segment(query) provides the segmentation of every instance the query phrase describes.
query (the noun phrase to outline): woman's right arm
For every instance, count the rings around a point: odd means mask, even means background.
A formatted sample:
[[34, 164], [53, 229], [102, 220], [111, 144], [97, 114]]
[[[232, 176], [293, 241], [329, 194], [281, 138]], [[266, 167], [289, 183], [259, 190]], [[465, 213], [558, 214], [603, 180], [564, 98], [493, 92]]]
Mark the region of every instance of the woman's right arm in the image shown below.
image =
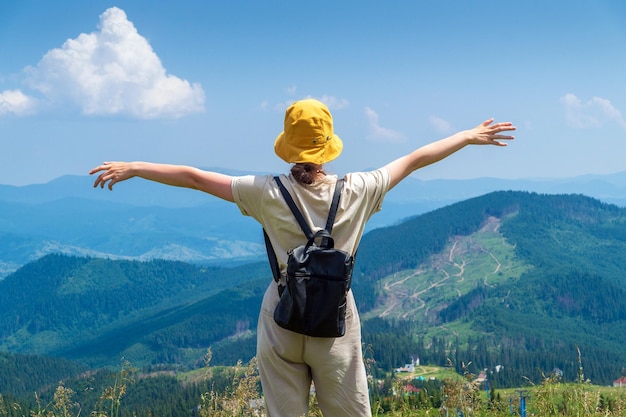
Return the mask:
[[506, 143], [500, 142], [500, 140], [513, 140], [514, 136], [499, 134], [505, 131], [511, 131], [517, 129], [509, 122], [493, 123], [493, 119], [489, 119], [479, 125], [473, 129], [462, 131], [448, 137], [424, 146], [408, 154], [393, 161], [385, 166], [390, 176], [390, 184], [389, 189], [393, 188], [401, 181], [416, 170], [439, 161], [470, 144], [487, 145], [506, 146]]
[[110, 191], [116, 183], [135, 177], [138, 177], [168, 185], [189, 188], [203, 191], [230, 202], [234, 202], [231, 185], [233, 176], [210, 171], [205, 171], [191, 166], [162, 164], [137, 161], [135, 162], [105, 162], [89, 171], [90, 175], [100, 172], [94, 183], [94, 187], [104, 188], [107, 183]]

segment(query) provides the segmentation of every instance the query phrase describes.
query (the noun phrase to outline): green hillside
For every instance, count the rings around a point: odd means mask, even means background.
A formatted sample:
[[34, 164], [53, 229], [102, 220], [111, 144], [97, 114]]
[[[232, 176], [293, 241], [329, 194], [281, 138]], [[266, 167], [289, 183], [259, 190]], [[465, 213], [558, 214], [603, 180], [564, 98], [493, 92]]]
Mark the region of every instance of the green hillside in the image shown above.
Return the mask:
[[[527, 378], [540, 381], [542, 371], [548, 373], [558, 368], [571, 378], [576, 374], [577, 346], [581, 349], [587, 376], [598, 383], [609, 384], [623, 373], [626, 366], [626, 279], [621, 267], [626, 259], [626, 210], [581, 196], [542, 195], [512, 192], [498, 192], [456, 204], [416, 218], [395, 227], [374, 231], [367, 236], [359, 254], [363, 273], [357, 291], [363, 294], [365, 317], [385, 317], [411, 321], [413, 336], [437, 341], [457, 365], [471, 361], [475, 370], [504, 368], [492, 378], [519, 385]], [[395, 261], [373, 263], [374, 249], [378, 254]], [[426, 350], [420, 354], [432, 359]]]
[[[363, 320], [363, 335], [368, 357], [374, 358], [372, 372], [384, 372], [403, 365], [413, 357], [419, 357], [422, 363], [440, 366], [470, 364], [475, 372], [486, 368], [497, 386], [518, 386], [559, 368], [570, 381], [577, 375], [577, 346], [581, 349], [585, 373], [596, 384], [610, 384], [626, 366], [626, 279], [621, 267], [626, 257], [626, 210], [579, 195], [543, 195], [521, 192], [497, 192], [455, 204], [410, 219], [396, 226], [373, 230], [364, 237], [358, 253], [353, 288]], [[272, 274], [265, 262], [233, 268], [205, 268], [180, 262], [164, 261], [136, 262], [49, 255], [27, 265], [0, 282], [0, 347], [2, 351], [55, 356], [76, 360], [94, 367], [119, 364], [121, 356], [140, 367], [190, 369], [199, 366], [207, 347], [212, 347], [214, 364], [233, 364], [239, 359], [246, 361], [254, 355], [256, 322], [261, 298]]]
[[515, 256], [515, 246], [509, 243], [499, 231], [502, 223], [501, 219], [492, 217], [487, 219], [480, 229], [468, 235], [453, 236], [442, 251], [428, 257], [424, 263], [415, 269], [406, 269], [392, 274], [380, 280], [378, 284], [378, 292], [382, 297], [377, 306], [369, 312], [367, 316], [391, 317], [406, 320], [422, 320], [436, 322], [441, 311], [452, 300], [456, 300], [480, 286], [491, 288], [497, 287], [517, 279], [533, 267]]
[[[249, 333], [254, 331], [262, 292], [266, 286], [269, 269], [264, 263], [229, 269], [217, 268], [203, 268], [181, 262], [161, 261], [139, 262], [70, 257], [61, 255], [48, 255], [28, 265], [0, 282], [0, 346], [5, 351], [66, 357], [80, 360], [95, 366], [118, 364], [121, 356], [147, 366], [162, 363], [187, 365], [199, 359], [208, 346], [234, 336], [251, 338]], [[235, 361], [229, 351], [224, 349], [225, 359]], [[216, 348], [216, 360], [222, 360], [220, 350]], [[246, 357], [254, 350], [248, 349]]]

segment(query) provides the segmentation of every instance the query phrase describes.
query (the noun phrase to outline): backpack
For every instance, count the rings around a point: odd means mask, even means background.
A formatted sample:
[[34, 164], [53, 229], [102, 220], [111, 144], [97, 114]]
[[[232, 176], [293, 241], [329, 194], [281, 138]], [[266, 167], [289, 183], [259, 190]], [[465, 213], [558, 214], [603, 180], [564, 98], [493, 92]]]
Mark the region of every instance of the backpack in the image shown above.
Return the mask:
[[[342, 337], [345, 333], [345, 319], [347, 295], [351, 285], [354, 257], [347, 252], [334, 248], [334, 240], [331, 235], [333, 225], [343, 186], [343, 179], [337, 181], [329, 214], [325, 228], [313, 233], [287, 190], [278, 177], [274, 177], [284, 198], [294, 215], [307, 239], [306, 243], [288, 251], [286, 286], [278, 285], [280, 299], [274, 311], [274, 320], [281, 327], [302, 334], [315, 337]], [[267, 252], [275, 281], [279, 283], [280, 273], [275, 253], [267, 235], [264, 231]]]

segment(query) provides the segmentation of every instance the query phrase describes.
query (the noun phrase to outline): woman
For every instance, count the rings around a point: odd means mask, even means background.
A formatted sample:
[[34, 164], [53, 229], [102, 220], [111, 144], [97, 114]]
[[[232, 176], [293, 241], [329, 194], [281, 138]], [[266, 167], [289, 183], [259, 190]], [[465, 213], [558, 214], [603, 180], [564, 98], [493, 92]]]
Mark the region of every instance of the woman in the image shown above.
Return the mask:
[[[257, 360], [268, 417], [292, 417], [307, 414], [310, 385], [313, 380], [320, 409], [326, 417], [371, 416], [365, 369], [362, 358], [360, 323], [353, 297], [349, 291], [345, 336], [336, 338], [309, 337], [280, 328], [273, 320], [274, 309], [279, 299], [276, 282], [271, 280], [263, 299], [257, 330]], [[100, 173], [93, 185], [111, 189], [117, 183], [135, 176], [170, 185], [197, 189], [237, 204], [243, 214], [254, 217], [265, 229], [275, 250], [282, 276], [286, 274], [287, 251], [303, 243], [303, 233], [285, 202], [272, 175], [235, 177], [185, 166], [132, 162], [107, 162], [91, 170], [89, 174]], [[274, 148], [277, 155], [292, 166], [290, 175], [282, 175], [281, 179], [292, 196], [308, 224], [320, 228], [324, 227], [337, 176], [326, 174], [322, 165], [340, 156], [343, 146], [340, 138], [334, 134], [332, 117], [326, 106], [317, 100], [308, 99], [295, 102], [286, 110], [284, 130], [275, 141]], [[510, 122], [496, 123], [489, 119], [476, 127], [424, 146], [374, 171], [347, 174], [332, 233], [336, 248], [355, 254], [366, 223], [371, 216], [380, 209], [386, 193], [415, 170], [438, 161], [470, 144], [506, 146], [501, 140], [510, 140], [514, 138], [501, 132], [516, 130]]]

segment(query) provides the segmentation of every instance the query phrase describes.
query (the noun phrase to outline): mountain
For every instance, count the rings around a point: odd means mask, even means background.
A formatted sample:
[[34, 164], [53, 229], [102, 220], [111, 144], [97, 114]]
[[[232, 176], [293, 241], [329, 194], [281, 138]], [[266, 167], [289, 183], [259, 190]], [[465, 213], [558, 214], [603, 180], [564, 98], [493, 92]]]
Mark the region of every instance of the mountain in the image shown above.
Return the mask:
[[[457, 367], [471, 362], [476, 369], [500, 370], [489, 377], [500, 386], [522, 385], [526, 378], [539, 382], [541, 373], [559, 369], [572, 380], [578, 373], [578, 348], [581, 352], [586, 375], [595, 383], [606, 384], [618, 377], [626, 361], [626, 277], [621, 270], [626, 257], [626, 209], [580, 195], [554, 195], [508, 191], [471, 198], [365, 234], [358, 252], [353, 287], [363, 320], [363, 339], [378, 365], [388, 370], [402, 365], [414, 354], [426, 362], [445, 366], [450, 358]], [[211, 345], [215, 363], [233, 363], [238, 359], [246, 360], [254, 355], [256, 320], [263, 293], [272, 276], [266, 262], [230, 267], [205, 267], [176, 261], [156, 260], [142, 262], [57, 255], [48, 255], [25, 265], [0, 282], [0, 349], [12, 352], [59, 356], [96, 366], [116, 364], [121, 356], [143, 366], [163, 364], [193, 367]]]
[[[494, 191], [505, 190], [527, 191], [550, 194], [583, 194], [607, 202], [626, 207], [626, 171], [617, 173], [602, 175], [588, 175], [566, 178], [537, 178], [515, 179], [482, 178], [462, 180], [421, 180], [410, 176], [387, 195], [386, 202], [401, 204], [433, 201], [440, 207], [456, 201], [460, 201]], [[0, 185], [0, 201], [33, 205], [38, 205], [60, 200], [68, 199], [115, 203], [133, 206], [155, 206], [175, 208], [200, 206], [215, 199], [205, 194], [190, 190], [167, 186], [138, 179], [132, 179], [115, 186], [114, 191], [96, 189], [92, 187], [95, 178], [90, 176], [67, 175], [55, 179], [47, 183], [21, 186]], [[233, 175], [267, 174], [254, 172], [231, 171], [218, 168], [207, 168], [215, 171]]]
[[[626, 358], [623, 347], [626, 342], [626, 277], [621, 270], [626, 258], [626, 210], [580, 195], [545, 195], [515, 192], [497, 192], [450, 205], [392, 227], [374, 230], [364, 237], [359, 254], [359, 279], [355, 285], [355, 292], [366, 317], [382, 317], [398, 320], [412, 320], [421, 335], [444, 338], [452, 345], [463, 340], [464, 363], [473, 362], [478, 370], [504, 367], [506, 371], [498, 377], [523, 383], [522, 375], [539, 380], [538, 368], [547, 372], [559, 368], [572, 377], [577, 374], [577, 347], [582, 350], [585, 373], [597, 382], [607, 383], [621, 374]], [[446, 352], [459, 350], [447, 345]]]
[[[132, 260], [168, 259], [208, 265], [232, 266], [265, 259], [265, 250], [260, 227], [252, 219], [242, 216], [236, 206], [196, 191], [176, 188], [141, 180], [130, 180], [115, 187], [114, 191], [93, 189], [93, 176], [64, 176], [44, 184], [21, 186], [0, 185], [0, 279], [15, 271], [21, 266], [50, 253]], [[457, 202], [498, 190], [530, 191], [544, 193], [574, 193], [588, 195], [616, 205], [626, 206], [626, 172], [611, 175], [578, 177], [569, 179], [517, 180], [503, 180], [488, 178], [469, 180], [443, 180], [425, 181], [409, 178], [390, 191], [381, 212], [375, 214], [368, 224], [367, 231], [392, 225], [411, 217]], [[216, 170], [234, 175], [243, 175], [248, 173]]]
[[39, 204], [9, 203], [0, 201], [0, 211], [4, 214], [0, 218], [0, 277], [15, 270], [20, 266], [49, 253], [136, 260], [167, 259], [215, 265], [225, 263], [232, 264], [260, 260], [265, 253], [260, 229], [252, 219], [242, 216], [234, 205], [214, 199], [199, 206], [172, 208], [157, 206], [134, 206], [111, 202], [91, 200], [68, 198]]

